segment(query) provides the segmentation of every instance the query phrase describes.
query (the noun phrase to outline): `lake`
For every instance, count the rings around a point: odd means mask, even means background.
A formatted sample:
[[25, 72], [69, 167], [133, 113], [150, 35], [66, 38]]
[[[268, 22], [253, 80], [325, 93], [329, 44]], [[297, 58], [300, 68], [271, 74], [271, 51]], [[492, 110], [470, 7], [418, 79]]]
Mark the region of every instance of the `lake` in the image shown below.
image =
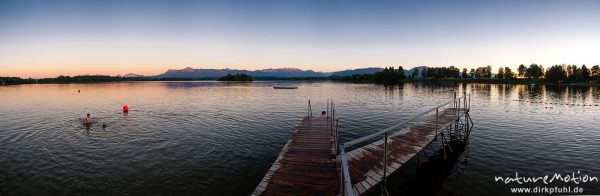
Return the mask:
[[[315, 113], [326, 109], [327, 99], [332, 99], [336, 105], [336, 115], [339, 119], [342, 141], [348, 141], [379, 131], [450, 100], [454, 91], [471, 93], [471, 115], [474, 125], [467, 147], [450, 160], [440, 160], [434, 149], [419, 156], [419, 168], [411, 161], [390, 179], [387, 186], [391, 194], [456, 195], [469, 195], [510, 194], [510, 187], [525, 187], [546, 186], [539, 183], [521, 185], [494, 181], [496, 176], [536, 176], [578, 173], [600, 178], [600, 88], [594, 87], [509, 85], [491, 84], [433, 84], [411, 83], [395, 86], [325, 82], [263, 82], [241, 83], [205, 82], [125, 82], [93, 84], [56, 84], [0, 86], [0, 195], [248, 195], [254, 190], [306, 113], [307, 103], [310, 99]], [[600, 194], [600, 182], [576, 183], [554, 183], [549, 185], [581, 186], [587, 194]], [[82, 126], [82, 118], [89, 112], [96, 123], [90, 127]], [[272, 89], [273, 85], [292, 85], [300, 88], [282, 90]], [[121, 107], [128, 104], [130, 111], [122, 114]]]

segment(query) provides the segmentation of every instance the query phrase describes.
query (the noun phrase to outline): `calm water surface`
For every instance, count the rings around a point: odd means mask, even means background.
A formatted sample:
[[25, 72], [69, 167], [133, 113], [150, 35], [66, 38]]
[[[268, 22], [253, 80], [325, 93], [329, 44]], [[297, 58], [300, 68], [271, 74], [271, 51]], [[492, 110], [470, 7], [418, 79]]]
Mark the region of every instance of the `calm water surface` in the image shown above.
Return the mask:
[[[121, 195], [249, 195], [262, 178], [306, 112], [307, 100], [311, 99], [314, 111], [325, 110], [327, 98], [334, 99], [340, 120], [342, 140], [347, 141], [378, 131], [449, 100], [455, 91], [472, 93], [472, 117], [475, 123], [468, 146], [456, 156], [445, 161], [440, 159], [434, 147], [419, 156], [420, 169], [412, 161], [390, 180], [388, 186], [392, 194], [459, 195], [509, 194], [509, 185], [493, 181], [495, 176], [514, 176], [515, 171], [527, 176], [552, 175], [556, 173], [569, 174], [574, 171], [600, 178], [600, 88], [594, 87], [464, 84], [447, 85], [413, 84], [391, 87], [366, 84], [322, 83], [287, 83], [300, 87], [295, 90], [276, 90], [271, 87], [278, 82], [230, 83], [208, 82], [134, 82], [102, 84], [57, 84], [0, 86], [0, 195], [67, 195], [74, 194]], [[600, 182], [578, 184], [588, 194], [600, 194]], [[96, 123], [88, 128], [80, 124], [86, 113], [90, 113]], [[124, 105], [131, 107], [129, 114], [123, 114], [119, 109]]]

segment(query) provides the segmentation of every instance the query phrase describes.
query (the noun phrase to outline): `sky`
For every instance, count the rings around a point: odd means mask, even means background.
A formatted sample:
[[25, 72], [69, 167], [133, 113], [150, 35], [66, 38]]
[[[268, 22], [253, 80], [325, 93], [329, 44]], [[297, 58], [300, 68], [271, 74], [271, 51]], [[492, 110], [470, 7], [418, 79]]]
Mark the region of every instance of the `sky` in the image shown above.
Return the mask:
[[595, 65], [600, 63], [600, 1], [507, 0], [499, 1], [354, 1], [296, 0], [184, 1], [128, 1], [0, 0], [0, 76], [30, 77], [34, 78], [89, 74], [122, 75], [129, 73], [156, 75], [169, 69], [194, 68], [207, 68], [258, 69], [291, 67], [325, 72], [368, 67], [401, 66], [408, 68], [419, 66], [451, 66], [471, 68], [488, 65], [516, 67], [520, 64], [538, 63], [547, 66], [557, 64]]

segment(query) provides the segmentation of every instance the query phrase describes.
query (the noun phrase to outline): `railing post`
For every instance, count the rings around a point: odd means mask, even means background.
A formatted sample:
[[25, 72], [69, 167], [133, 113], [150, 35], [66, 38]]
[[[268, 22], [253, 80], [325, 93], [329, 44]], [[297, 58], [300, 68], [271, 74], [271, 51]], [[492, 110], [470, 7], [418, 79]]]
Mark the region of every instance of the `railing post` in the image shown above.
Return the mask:
[[439, 117], [438, 109], [440, 108], [436, 108], [436, 112], [435, 125], [435, 138], [437, 138], [438, 130], [438, 115]]
[[456, 91], [454, 91], [454, 107], [456, 110]]
[[461, 100], [459, 97], [458, 102], [457, 117], [460, 116], [460, 110]]
[[311, 113], [311, 105], [310, 98], [308, 101], [307, 114], [308, 117], [312, 116]]
[[384, 159], [383, 166], [383, 178], [382, 183], [383, 181], [382, 188], [382, 194], [383, 194], [387, 192], [386, 187], [387, 168], [387, 150], [388, 136], [388, 132], [385, 132], [384, 147], [384, 152], [383, 150], [384, 156], [383, 154]]
[[329, 107], [330, 103], [330, 101], [331, 100], [327, 99], [327, 104], [326, 108], [328, 108], [326, 110], [327, 112], [326, 116], [329, 117], [330, 115], [330, 105]]
[[467, 96], [466, 94], [463, 98], [463, 106], [464, 104], [463, 108], [466, 110], [467, 109], [466, 105], [467, 107], [466, 98], [467, 100]]
[[336, 120], [335, 133], [334, 138], [335, 136], [335, 154], [338, 154], [338, 150], [339, 136], [339, 121], [337, 118]]

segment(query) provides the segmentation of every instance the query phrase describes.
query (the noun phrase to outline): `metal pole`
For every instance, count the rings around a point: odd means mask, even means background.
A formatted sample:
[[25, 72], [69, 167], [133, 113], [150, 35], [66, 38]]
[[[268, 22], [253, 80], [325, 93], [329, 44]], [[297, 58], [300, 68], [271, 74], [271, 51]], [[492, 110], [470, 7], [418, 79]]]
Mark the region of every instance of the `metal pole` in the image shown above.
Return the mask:
[[325, 111], [327, 111], [327, 115], [325, 116], [329, 117], [330, 114], [328, 113], [330, 112], [329, 109], [329, 99], [327, 99], [327, 107], [326, 105], [327, 110]]
[[308, 101], [308, 106], [307, 110], [308, 116], [307, 114], [308, 117], [312, 116], [311, 107], [311, 103], [309, 99]]
[[436, 136], [435, 136], [437, 139], [438, 129], [438, 114], [439, 116], [438, 111], [439, 108], [436, 108], [436, 112], [435, 125], [435, 130]]
[[339, 135], [339, 121], [340, 120], [336, 119], [335, 137], [336, 144], [334, 145], [336, 145], [335, 152], [337, 155], [338, 151]]
[[463, 107], [466, 111], [467, 106], [467, 102], [466, 98], [467, 100], [466, 96], [468, 95], [466, 95], [462, 98], [464, 99], [463, 102], [464, 106]]
[[458, 115], [457, 113], [458, 117], [460, 115], [460, 111], [461, 99], [458, 99]]
[[454, 107], [456, 110], [456, 91], [454, 91]]
[[387, 192], [386, 188], [386, 184], [387, 168], [387, 150], [388, 136], [388, 132], [385, 132], [384, 147], [384, 153], [383, 158], [384, 156], [383, 169], [383, 175], [382, 194]]

